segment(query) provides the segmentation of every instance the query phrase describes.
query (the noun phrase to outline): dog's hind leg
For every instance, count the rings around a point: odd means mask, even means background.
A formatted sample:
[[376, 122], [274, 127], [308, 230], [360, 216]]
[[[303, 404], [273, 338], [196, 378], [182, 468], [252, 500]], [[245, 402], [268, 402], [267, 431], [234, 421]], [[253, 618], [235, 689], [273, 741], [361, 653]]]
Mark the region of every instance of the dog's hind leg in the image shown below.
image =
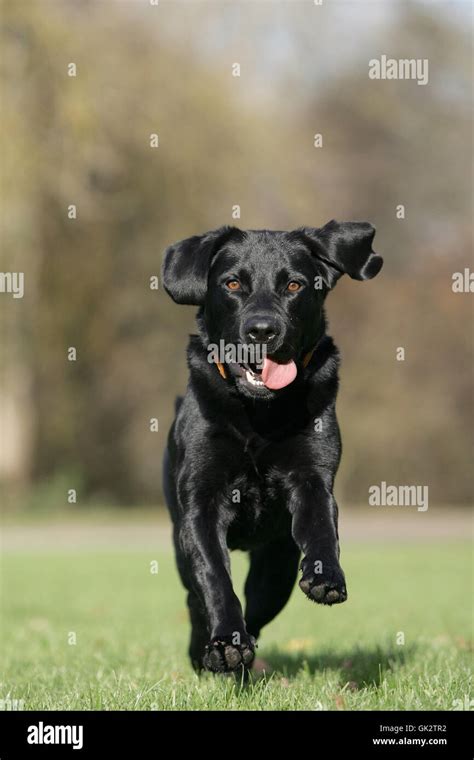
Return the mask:
[[300, 551], [290, 534], [275, 540], [250, 552], [250, 568], [245, 584], [246, 608], [245, 618], [248, 632], [256, 638], [259, 636], [262, 627], [271, 621], [283, 608], [289, 599], [297, 577]]
[[189, 647], [189, 655], [194, 669], [199, 672], [203, 669], [203, 660], [209, 638], [209, 633], [205, 613], [201, 603], [197, 595], [192, 591], [188, 591], [187, 602], [189, 611], [191, 626], [191, 635]]
[[[192, 666], [199, 673], [203, 668], [203, 661], [209, 637], [209, 631], [207, 617], [202, 603], [192, 585], [189, 573], [186, 567], [186, 563], [180, 552], [179, 548], [176, 544], [176, 553], [177, 567], [183, 584], [187, 591], [187, 604], [191, 628], [190, 642], [188, 651]], [[174, 537], [176, 543], [177, 539], [176, 530]]]

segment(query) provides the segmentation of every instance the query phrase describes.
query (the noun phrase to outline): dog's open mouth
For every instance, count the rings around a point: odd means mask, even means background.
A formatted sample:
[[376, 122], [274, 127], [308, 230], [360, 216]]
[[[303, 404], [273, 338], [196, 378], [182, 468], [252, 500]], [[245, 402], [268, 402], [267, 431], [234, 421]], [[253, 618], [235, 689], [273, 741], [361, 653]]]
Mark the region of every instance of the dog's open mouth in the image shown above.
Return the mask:
[[294, 360], [284, 363], [280, 363], [266, 356], [262, 365], [258, 365], [250, 363], [237, 364], [233, 363], [229, 365], [233, 374], [238, 376], [241, 382], [244, 382], [254, 388], [266, 388], [272, 390], [279, 390], [289, 385], [295, 378], [297, 374], [297, 368]]
[[255, 387], [264, 387], [264, 383], [262, 379], [262, 365], [258, 366], [255, 364], [248, 363], [240, 365], [242, 369], [242, 376], [244, 376], [246, 382]]

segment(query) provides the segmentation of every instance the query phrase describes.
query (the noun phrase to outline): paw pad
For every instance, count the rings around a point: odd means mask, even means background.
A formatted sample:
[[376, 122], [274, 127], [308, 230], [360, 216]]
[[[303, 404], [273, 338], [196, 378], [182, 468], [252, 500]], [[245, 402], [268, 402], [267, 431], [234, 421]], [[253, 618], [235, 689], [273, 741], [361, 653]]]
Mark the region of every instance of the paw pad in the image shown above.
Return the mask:
[[329, 578], [311, 576], [310, 578], [304, 576], [298, 584], [308, 598], [320, 604], [331, 605], [341, 603], [347, 600], [347, 592], [343, 571], [339, 569], [333, 572]]
[[239, 644], [232, 643], [232, 637], [219, 637], [212, 640], [206, 647], [203, 664], [206, 669], [215, 672], [233, 672], [243, 668], [248, 668], [253, 661], [255, 654], [255, 640], [252, 638]]

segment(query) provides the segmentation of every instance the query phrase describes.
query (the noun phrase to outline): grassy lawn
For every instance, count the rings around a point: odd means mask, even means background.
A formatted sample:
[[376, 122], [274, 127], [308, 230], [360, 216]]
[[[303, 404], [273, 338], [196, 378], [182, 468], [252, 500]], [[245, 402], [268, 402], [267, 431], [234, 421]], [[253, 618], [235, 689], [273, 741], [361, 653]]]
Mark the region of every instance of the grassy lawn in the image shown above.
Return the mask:
[[[231, 678], [195, 675], [187, 662], [188, 623], [183, 594], [170, 552], [67, 552], [63, 551], [6, 553], [3, 562], [3, 652], [6, 664], [1, 683], [0, 698], [24, 699], [24, 709], [218, 709], [339, 710], [388, 709], [454, 709], [453, 700], [467, 700], [470, 694], [471, 626], [470, 550], [466, 543], [352, 546], [345, 548], [342, 559], [351, 596], [346, 604], [327, 609], [308, 602], [297, 587], [281, 615], [266, 628], [257, 653], [271, 669], [243, 688]], [[232, 561], [235, 586], [241, 590], [248, 560], [238, 553]], [[152, 560], [159, 561], [158, 573], [149, 572]], [[405, 645], [396, 644], [399, 632], [404, 633]], [[72, 632], [76, 637], [76, 644], [67, 643]]]

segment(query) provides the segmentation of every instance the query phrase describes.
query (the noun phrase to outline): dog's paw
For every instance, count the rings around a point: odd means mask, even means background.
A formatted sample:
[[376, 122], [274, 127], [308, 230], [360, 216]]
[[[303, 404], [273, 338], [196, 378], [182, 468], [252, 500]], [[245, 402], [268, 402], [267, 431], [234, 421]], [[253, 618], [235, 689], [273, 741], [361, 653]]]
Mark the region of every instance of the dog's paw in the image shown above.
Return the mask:
[[320, 604], [331, 605], [346, 601], [348, 596], [344, 574], [339, 565], [333, 563], [311, 562], [306, 558], [302, 561], [301, 568], [303, 572], [303, 576], [299, 583], [301, 589], [309, 599]]
[[217, 673], [235, 672], [244, 668], [250, 668], [254, 659], [256, 643], [254, 638], [241, 636], [241, 643], [235, 643], [235, 636], [218, 636], [212, 639], [210, 643], [206, 646], [203, 662], [204, 668], [210, 671]]

